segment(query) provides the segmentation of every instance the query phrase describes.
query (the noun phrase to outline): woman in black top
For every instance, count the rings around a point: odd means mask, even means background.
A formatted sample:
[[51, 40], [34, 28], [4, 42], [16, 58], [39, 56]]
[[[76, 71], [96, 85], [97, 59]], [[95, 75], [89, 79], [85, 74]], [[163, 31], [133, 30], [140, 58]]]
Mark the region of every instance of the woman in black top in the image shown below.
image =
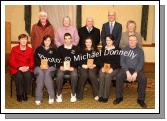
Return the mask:
[[[89, 37], [84, 40], [84, 46], [82, 50], [80, 50], [80, 54], [82, 55], [79, 55], [83, 58], [79, 65], [80, 67], [79, 72], [80, 70], [80, 74], [77, 87], [77, 99], [82, 100], [83, 98], [83, 96], [84, 86], [88, 78], [90, 81], [92, 86], [94, 99], [96, 100], [100, 99], [98, 97], [98, 87], [97, 74], [96, 76], [97, 70], [97, 57], [93, 56], [98, 52], [95, 48], [94, 45], [92, 38]], [[93, 59], [93, 64], [89, 66], [88, 62], [89, 60], [87, 59]]]
[[55, 60], [56, 51], [55, 48], [52, 47], [52, 40], [51, 36], [47, 35], [43, 37], [43, 42], [42, 40], [41, 46], [38, 47], [35, 51], [35, 68], [34, 73], [37, 77], [36, 82], [35, 102], [38, 105], [40, 105], [42, 98], [43, 92], [43, 88], [45, 85], [47, 89], [49, 94], [49, 99], [48, 103], [50, 104], [54, 103], [54, 101], [55, 95], [53, 82], [52, 77], [53, 76], [56, 69]]
[[118, 72], [120, 65], [120, 56], [117, 54], [116, 56], [116, 51], [119, 51], [120, 49], [115, 47], [114, 44], [115, 40], [114, 42], [114, 37], [112, 35], [108, 35], [107, 37], [106, 35], [106, 46], [102, 48], [102, 55], [100, 61], [101, 59], [101, 65], [100, 63], [101, 68], [99, 74], [99, 102], [107, 102], [109, 97], [110, 92], [111, 82], [113, 78]]

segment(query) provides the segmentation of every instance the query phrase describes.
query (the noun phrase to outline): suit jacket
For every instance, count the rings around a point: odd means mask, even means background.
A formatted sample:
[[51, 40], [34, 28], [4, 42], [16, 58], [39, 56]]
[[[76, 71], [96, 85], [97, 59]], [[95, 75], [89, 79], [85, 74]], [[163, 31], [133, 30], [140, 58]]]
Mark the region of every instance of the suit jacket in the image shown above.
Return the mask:
[[33, 72], [34, 66], [34, 54], [33, 49], [27, 46], [26, 45], [26, 49], [25, 51], [21, 51], [20, 49], [20, 45], [18, 45], [12, 48], [9, 62], [10, 68], [10, 73], [12, 74], [16, 74], [18, 70], [19, 67], [25, 66], [29, 66], [30, 71]]
[[[114, 36], [115, 40], [115, 46], [118, 47], [119, 47], [120, 39], [121, 39], [122, 29], [122, 25], [120, 23], [116, 22], [115, 21], [114, 27], [112, 31], [112, 35]], [[104, 23], [102, 27], [101, 35], [102, 45], [105, 46], [106, 44], [106, 35], [109, 35], [110, 33], [109, 22], [105, 23]]]
[[83, 42], [85, 41], [83, 40], [89, 36], [92, 37], [93, 40], [96, 47], [97, 47], [98, 43], [99, 45], [100, 39], [100, 29], [97, 28], [93, 26], [93, 28], [91, 32], [89, 33], [87, 30], [86, 26], [82, 27], [78, 30], [78, 31], [80, 39], [79, 44], [80, 48], [82, 48], [84, 44]]

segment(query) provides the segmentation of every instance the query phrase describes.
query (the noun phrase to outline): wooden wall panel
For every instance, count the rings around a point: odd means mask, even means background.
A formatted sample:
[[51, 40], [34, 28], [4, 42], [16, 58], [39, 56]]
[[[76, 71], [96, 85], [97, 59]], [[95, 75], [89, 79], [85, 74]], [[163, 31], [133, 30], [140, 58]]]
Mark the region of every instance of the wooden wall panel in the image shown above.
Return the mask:
[[8, 65], [9, 56], [11, 51], [11, 23], [6, 21], [5, 24], [5, 65]]

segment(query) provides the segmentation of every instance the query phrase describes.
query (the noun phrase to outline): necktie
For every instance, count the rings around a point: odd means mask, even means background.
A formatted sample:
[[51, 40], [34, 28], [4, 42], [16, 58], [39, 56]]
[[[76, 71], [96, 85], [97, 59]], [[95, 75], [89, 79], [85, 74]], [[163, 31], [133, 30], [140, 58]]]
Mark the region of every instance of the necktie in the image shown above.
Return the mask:
[[91, 32], [91, 28], [88, 28], [88, 32], [90, 33]]
[[110, 27], [110, 34], [112, 34], [113, 26], [111, 22]]

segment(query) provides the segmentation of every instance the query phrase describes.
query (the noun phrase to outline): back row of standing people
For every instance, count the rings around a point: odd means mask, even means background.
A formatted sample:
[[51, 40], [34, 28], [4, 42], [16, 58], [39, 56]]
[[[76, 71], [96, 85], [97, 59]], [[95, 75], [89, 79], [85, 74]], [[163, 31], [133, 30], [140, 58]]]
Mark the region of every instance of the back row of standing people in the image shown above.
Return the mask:
[[115, 46], [118, 47], [124, 48], [125, 47], [128, 45], [128, 37], [129, 35], [133, 35], [137, 36], [139, 43], [140, 48], [141, 46], [141, 35], [137, 32], [136, 31], [136, 25], [135, 21], [129, 20], [127, 23], [127, 31], [122, 33], [122, 25], [118, 22], [116, 20], [116, 13], [114, 12], [108, 12], [108, 22], [104, 23], [102, 26], [101, 35], [100, 33], [100, 29], [96, 28], [94, 25], [94, 20], [92, 17], [88, 17], [86, 20], [86, 25], [78, 29], [74, 26], [71, 25], [71, 22], [70, 17], [66, 16], [63, 19], [63, 26], [56, 29], [54, 29], [52, 25], [49, 21], [47, 17], [47, 13], [43, 11], [39, 13], [39, 19], [38, 23], [37, 23], [32, 26], [32, 30], [30, 35], [31, 37], [32, 46], [34, 50], [41, 44], [42, 38], [46, 35], [50, 35], [53, 39], [54, 37], [54, 44], [58, 47], [64, 44], [64, 34], [66, 33], [70, 33], [73, 39], [72, 42], [74, 46], [79, 45], [80, 48], [83, 48], [84, 43], [83, 42], [85, 38], [90, 37], [92, 38], [95, 44], [95, 46], [96, 48], [99, 44], [101, 39], [102, 43], [103, 48], [106, 44], [106, 40], [105, 39], [107, 35], [113, 35], [115, 39]]

